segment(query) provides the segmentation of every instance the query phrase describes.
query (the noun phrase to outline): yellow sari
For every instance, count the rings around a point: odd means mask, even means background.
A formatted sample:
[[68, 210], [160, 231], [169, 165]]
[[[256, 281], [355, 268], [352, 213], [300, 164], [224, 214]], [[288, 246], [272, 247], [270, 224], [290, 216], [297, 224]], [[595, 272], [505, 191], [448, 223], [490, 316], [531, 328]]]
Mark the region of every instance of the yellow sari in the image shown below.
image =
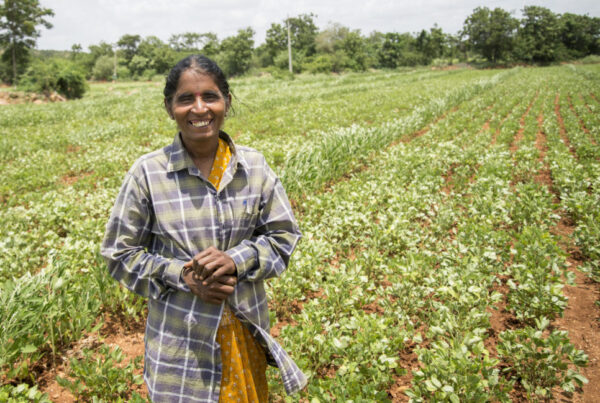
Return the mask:
[[[226, 303], [217, 334], [217, 342], [221, 345], [222, 376], [219, 401], [224, 403], [233, 402], [247, 403], [268, 401], [268, 384], [266, 378], [266, 359], [264, 351], [249, 331], [233, 314]], [[218, 189], [224, 172], [231, 158], [231, 150], [225, 141], [219, 138], [219, 145], [208, 180]]]

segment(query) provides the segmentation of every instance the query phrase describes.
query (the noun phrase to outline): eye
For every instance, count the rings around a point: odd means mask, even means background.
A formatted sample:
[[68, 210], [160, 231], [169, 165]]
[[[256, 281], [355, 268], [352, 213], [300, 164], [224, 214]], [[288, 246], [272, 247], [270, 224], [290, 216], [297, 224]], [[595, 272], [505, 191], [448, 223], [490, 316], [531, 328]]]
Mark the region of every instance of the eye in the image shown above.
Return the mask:
[[181, 104], [186, 104], [193, 103], [194, 99], [194, 96], [191, 94], [182, 94], [178, 96], [177, 96], [175, 100], [176, 103]]
[[214, 102], [220, 100], [221, 98], [220, 94], [219, 94], [212, 92], [207, 92], [202, 95], [203, 99], [207, 102]]

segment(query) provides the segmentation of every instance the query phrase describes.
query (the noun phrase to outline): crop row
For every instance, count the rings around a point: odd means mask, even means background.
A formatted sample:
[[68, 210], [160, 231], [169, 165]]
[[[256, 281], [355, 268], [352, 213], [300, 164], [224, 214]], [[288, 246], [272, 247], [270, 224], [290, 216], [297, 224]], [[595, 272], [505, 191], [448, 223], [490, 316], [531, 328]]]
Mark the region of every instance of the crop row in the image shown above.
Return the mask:
[[[313, 377], [306, 394], [321, 399], [386, 400], [402, 379], [414, 379], [407, 393], [415, 400], [506, 400], [517, 386], [531, 395], [549, 396], [552, 386], [558, 383], [568, 391], [584, 380], [578, 374], [561, 369], [552, 374], [522, 365], [536, 354], [535, 344], [555, 359], [558, 369], [570, 362], [582, 366], [586, 356], [572, 347], [564, 333], [556, 331], [543, 335], [549, 320], [561, 313], [567, 302], [561, 291], [567, 262], [549, 228], [558, 220], [549, 189], [533, 180], [531, 173], [542, 169], [539, 151], [535, 146], [539, 113], [553, 92], [537, 93], [528, 83], [537, 82], [543, 88], [543, 79], [522, 72], [518, 77], [465, 104], [436, 124], [424, 135], [405, 145], [401, 143], [372, 157], [371, 168], [355, 174], [350, 180], [335, 185], [329, 193], [308, 197], [304, 202], [302, 224], [307, 238], [301, 245], [293, 266], [282, 280], [272, 284], [273, 304], [282, 323], [281, 337]], [[494, 307], [503, 302], [517, 325], [513, 328], [504, 327], [496, 339], [490, 320]], [[516, 354], [515, 345], [530, 346]], [[410, 366], [410, 358], [419, 360], [415, 367]]]
[[[572, 155], [560, 136], [560, 123], [554, 113], [556, 93], [570, 87], [573, 106], [561, 107], [566, 133], [576, 154], [586, 134], [590, 145], [595, 124], [586, 112], [593, 103], [578, 104], [579, 94], [584, 94], [584, 73], [566, 67], [549, 69], [524, 69], [497, 74], [431, 73], [356, 75], [340, 78], [341, 87], [322, 77], [313, 81], [289, 83], [289, 88], [262, 82], [242, 83], [238, 94], [282, 95], [297, 92], [297, 111], [308, 112], [313, 99], [348, 100], [352, 105], [329, 131], [299, 131], [291, 138], [307, 140], [292, 147], [282, 139], [261, 139], [255, 134], [239, 134], [240, 139], [257, 137], [258, 148], [281, 141], [282, 147], [269, 154], [297, 207], [304, 237], [287, 273], [268, 285], [274, 322], [279, 339], [312, 378], [304, 397], [322, 400], [386, 401], [402, 390], [415, 400], [508, 400], [516, 391], [547, 398], [555, 384], [569, 391], [583, 379], [565, 368], [568, 363], [583, 364], [586, 355], [574, 349], [563, 332], [548, 330], [548, 322], [564, 310], [563, 276], [569, 277], [565, 256], [551, 230], [564, 211], [575, 216], [580, 229], [600, 208], [582, 196], [570, 201], [569, 189], [596, 195], [598, 176], [592, 157], [586, 164]], [[104, 310], [135, 317], [143, 312], [143, 301], [119, 289], [108, 277], [97, 252], [103, 226], [122, 173], [121, 167], [97, 180], [94, 175], [36, 197], [29, 186], [23, 202], [10, 195], [3, 209], [3, 225], [20, 224], [1, 248], [12, 255], [1, 267], [20, 262], [42, 270], [2, 284], [0, 354], [6, 378], [27, 379], [41, 357], [52, 357], [93, 327]], [[398, 100], [411, 107], [399, 117], [353, 126], [345, 124], [362, 109], [352, 102], [355, 86], [372, 102], [378, 98], [371, 93], [396, 82], [424, 92]], [[535, 173], [550, 165], [563, 210], [558, 210], [549, 187], [536, 181]], [[130, 159], [131, 147], [118, 151], [107, 147], [107, 160]], [[156, 147], [164, 137], [142, 146], [146, 140], [136, 131], [136, 150]], [[535, 142], [542, 127], [546, 135], [548, 152], [544, 155]], [[283, 393], [278, 382], [271, 383], [272, 394]], [[384, 100], [384, 107], [393, 110], [394, 100]], [[83, 155], [102, 154], [91, 146]], [[103, 100], [105, 95], [92, 92], [92, 100]], [[582, 219], [573, 214], [573, 206], [579, 207]], [[446, 90], [435, 98], [435, 86]], [[545, 362], [534, 357], [537, 353], [546, 354]], [[248, 113], [242, 108], [236, 120]], [[15, 266], [5, 278], [21, 269]], [[581, 119], [590, 132], [581, 130]], [[26, 220], [35, 216], [35, 226]]]
[[[108, 276], [98, 252], [106, 218], [120, 181], [120, 174], [114, 172], [101, 180], [78, 186], [57, 187], [40, 194], [33, 192], [25, 193], [23, 198], [11, 199], [2, 211], [2, 226], [11, 229], [0, 245], [1, 254], [0, 263], [3, 278], [0, 314], [4, 329], [0, 337], [0, 365], [9, 378], [25, 378], [32, 375], [32, 368], [44, 357], [56, 357], [63, 349], [97, 324], [100, 313], [106, 311], [116, 311], [132, 316], [140, 315], [144, 302], [115, 286]], [[433, 99], [431, 107], [423, 106], [421, 115], [412, 115], [411, 121], [421, 124], [443, 112], [442, 107], [474, 94], [487, 85], [476, 82], [459, 91], [451, 90], [441, 98]], [[76, 163], [95, 165], [94, 159], [85, 159], [86, 154], [114, 161], [123, 156], [127, 149], [112, 153], [112, 149], [83, 152], [84, 158], [76, 159]], [[353, 147], [342, 147], [347, 153], [339, 153], [333, 163], [350, 166], [354, 158]], [[386, 136], [374, 136], [373, 144], [363, 143], [367, 150], [392, 139], [388, 133]], [[355, 140], [348, 136], [340, 139], [340, 144], [350, 144]], [[409, 129], [418, 128], [401, 122], [391, 122], [398, 127], [402, 124]], [[73, 138], [74, 147], [84, 147], [85, 143], [77, 144], [78, 138]], [[34, 320], [41, 312], [46, 320]], [[75, 121], [73, 127], [79, 127], [83, 122]], [[115, 138], [113, 131], [106, 139]], [[301, 164], [296, 163], [296, 169], [302, 170]], [[81, 167], [73, 170], [79, 172], [86, 169]], [[292, 198], [300, 195], [291, 191]], [[57, 169], [50, 164], [47, 169]], [[344, 173], [338, 168], [337, 175]]]

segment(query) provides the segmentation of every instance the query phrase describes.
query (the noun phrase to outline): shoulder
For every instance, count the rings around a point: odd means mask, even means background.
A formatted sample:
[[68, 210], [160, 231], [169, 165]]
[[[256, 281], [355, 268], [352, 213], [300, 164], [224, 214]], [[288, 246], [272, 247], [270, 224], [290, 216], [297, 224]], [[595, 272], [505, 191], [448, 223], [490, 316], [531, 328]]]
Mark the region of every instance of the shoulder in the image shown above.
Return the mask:
[[246, 161], [250, 164], [260, 163], [262, 165], [267, 163], [263, 154], [257, 150], [253, 148], [245, 146], [240, 146], [236, 145], [236, 152], [239, 152], [240, 159], [244, 159]]
[[172, 145], [169, 145], [141, 156], [134, 162], [129, 170], [129, 174], [139, 178], [145, 176], [150, 171], [165, 170], [169, 161], [169, 157], [171, 153]]

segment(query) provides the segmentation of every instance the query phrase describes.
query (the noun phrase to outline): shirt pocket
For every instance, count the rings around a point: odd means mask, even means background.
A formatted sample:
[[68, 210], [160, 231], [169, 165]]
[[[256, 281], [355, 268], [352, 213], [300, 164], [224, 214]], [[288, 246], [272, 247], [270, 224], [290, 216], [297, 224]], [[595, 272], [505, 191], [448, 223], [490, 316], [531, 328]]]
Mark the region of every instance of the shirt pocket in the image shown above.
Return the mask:
[[237, 217], [238, 225], [240, 232], [244, 233], [248, 237], [252, 235], [258, 224], [259, 212], [258, 198], [254, 197], [248, 197], [241, 201], [241, 207]]

